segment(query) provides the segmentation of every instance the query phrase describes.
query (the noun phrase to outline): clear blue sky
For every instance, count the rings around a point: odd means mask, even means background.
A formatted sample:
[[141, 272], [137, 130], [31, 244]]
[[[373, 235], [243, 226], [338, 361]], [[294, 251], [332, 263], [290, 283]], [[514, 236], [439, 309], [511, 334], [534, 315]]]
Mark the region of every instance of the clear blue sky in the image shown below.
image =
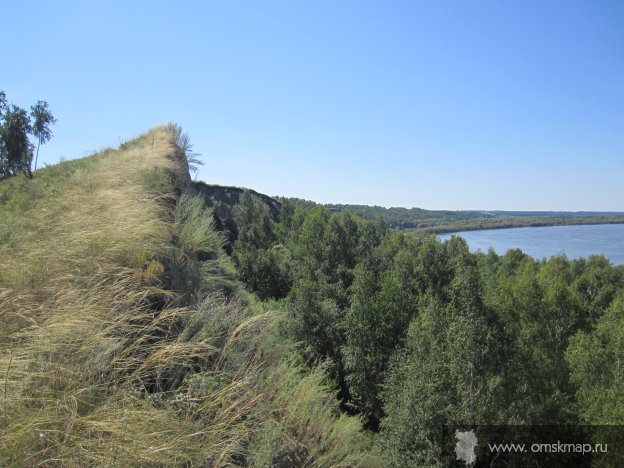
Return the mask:
[[47, 163], [80, 156], [138, 134], [159, 123], [173, 121], [181, 124], [206, 162], [198, 177], [206, 182], [249, 187], [268, 194], [294, 196], [317, 201], [447, 209], [572, 210], [624, 210], [624, 1], [359, 1], [83, 2], [6, 0], [0, 3], [2, 58], [0, 62], [0, 86], [14, 103], [27, 108], [38, 99], [47, 100], [58, 120], [52, 141], [42, 148], [41, 157]]

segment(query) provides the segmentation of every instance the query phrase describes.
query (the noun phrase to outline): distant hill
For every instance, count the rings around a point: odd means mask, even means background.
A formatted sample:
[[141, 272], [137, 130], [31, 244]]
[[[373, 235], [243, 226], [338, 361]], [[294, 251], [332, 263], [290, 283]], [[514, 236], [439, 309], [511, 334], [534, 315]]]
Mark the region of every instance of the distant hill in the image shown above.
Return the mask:
[[484, 211], [474, 210], [464, 211], [428, 210], [420, 208], [407, 208], [397, 207], [385, 208], [380, 206], [327, 204], [331, 211], [340, 211], [347, 210], [367, 220], [382, 219], [391, 227], [426, 233], [440, 233], [473, 230], [508, 228], [517, 227], [586, 224], [603, 224], [624, 223], [624, 212], [572, 212], [550, 211]]
[[442, 222], [446, 223], [464, 220], [487, 218], [493, 218], [498, 215], [492, 214], [481, 211], [462, 211], [430, 210], [419, 208], [410, 208], [396, 207], [386, 208], [379, 206], [356, 205], [350, 204], [326, 204], [332, 210], [339, 211], [348, 210], [364, 219], [371, 220], [379, 218], [383, 219], [389, 226], [405, 229], [416, 228]]
[[578, 211], [574, 212], [558, 211], [499, 211], [492, 211], [482, 212], [485, 214], [492, 214], [496, 216], [511, 217], [592, 217], [596, 216], [600, 217], [609, 216], [624, 216], [624, 212], [614, 212], [592, 211]]
[[[382, 219], [390, 227], [424, 233], [443, 233], [473, 230], [584, 224], [624, 224], [624, 212], [580, 211], [576, 212], [554, 211], [456, 210], [430, 210], [419, 208], [389, 207], [349, 204], [325, 204], [332, 212], [349, 211], [366, 220]], [[231, 209], [238, 201], [239, 196], [245, 189], [229, 186], [210, 185], [203, 182], [194, 182], [194, 186], [205, 198], [207, 205], [214, 209], [218, 226], [228, 233], [231, 240], [236, 238], [236, 227], [232, 219]], [[267, 205], [274, 220], [278, 218], [282, 200], [287, 200], [299, 207], [309, 209], [318, 204], [313, 201], [289, 197], [273, 197], [250, 190], [251, 193], [259, 197]]]

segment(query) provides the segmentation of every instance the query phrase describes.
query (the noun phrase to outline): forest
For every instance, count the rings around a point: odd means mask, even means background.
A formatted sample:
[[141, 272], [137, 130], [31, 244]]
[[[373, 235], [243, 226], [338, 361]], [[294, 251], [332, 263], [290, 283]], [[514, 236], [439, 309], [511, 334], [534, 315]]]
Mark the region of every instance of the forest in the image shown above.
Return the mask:
[[[428, 210], [420, 208], [410, 208], [396, 207], [386, 208], [378, 206], [356, 205], [326, 204], [330, 211], [349, 211], [365, 220], [382, 219], [389, 227], [410, 230], [419, 233], [448, 233], [473, 230], [564, 225], [593, 224], [619, 224], [624, 223], [624, 213], [618, 212], [567, 212], [545, 211], [492, 211], [458, 210], [454, 211], [444, 210]], [[292, 199], [294, 203], [311, 206], [315, 203], [296, 199]]]
[[[241, 281], [261, 299], [273, 303], [283, 311], [282, 333], [292, 339], [307, 366], [326, 365], [344, 412], [362, 416], [365, 427], [373, 433], [384, 462], [391, 466], [453, 465], [456, 456], [452, 450], [455, 428], [479, 426], [480, 439], [495, 440], [501, 428], [534, 428], [547, 425], [573, 429], [579, 439], [578, 427], [618, 425], [624, 420], [624, 266], [614, 266], [602, 256], [570, 260], [561, 255], [540, 262], [515, 249], [504, 254], [471, 252], [460, 236], [441, 243], [436, 237], [391, 229], [383, 220], [366, 221], [347, 210], [331, 211], [328, 207], [283, 199], [277, 217], [259, 197], [243, 191], [233, 208], [212, 201], [216, 220], [229, 237], [231, 255]], [[558, 458], [559, 463], [581, 463], [579, 458]], [[521, 457], [505, 463], [521, 466], [528, 461]], [[595, 430], [581, 436], [595, 440]]]

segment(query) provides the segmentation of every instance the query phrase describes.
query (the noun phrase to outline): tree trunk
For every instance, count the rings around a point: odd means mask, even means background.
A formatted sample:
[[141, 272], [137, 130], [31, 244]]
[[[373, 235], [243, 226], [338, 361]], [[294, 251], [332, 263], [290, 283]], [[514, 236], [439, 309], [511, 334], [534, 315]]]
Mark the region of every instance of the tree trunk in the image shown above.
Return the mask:
[[[41, 141], [39, 138], [38, 142], [36, 156], [34, 170], [38, 169], [37, 168], [38, 155]], [[32, 174], [31, 173], [30, 178], [32, 178]], [[29, 172], [30, 174], [30, 169]]]

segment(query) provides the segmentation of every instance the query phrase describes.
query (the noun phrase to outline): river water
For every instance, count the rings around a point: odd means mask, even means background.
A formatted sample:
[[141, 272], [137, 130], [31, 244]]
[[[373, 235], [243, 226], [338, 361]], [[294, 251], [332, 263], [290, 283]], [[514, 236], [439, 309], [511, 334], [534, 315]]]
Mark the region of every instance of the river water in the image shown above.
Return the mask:
[[459, 232], [439, 235], [440, 239], [445, 240], [455, 235], [465, 238], [471, 250], [486, 252], [492, 247], [498, 254], [504, 254], [508, 249], [517, 248], [537, 259], [546, 258], [563, 253], [569, 258], [587, 257], [594, 254], [601, 254], [610, 259], [613, 264], [624, 264], [624, 224], [605, 224], [603, 225], [585, 225], [517, 228]]

